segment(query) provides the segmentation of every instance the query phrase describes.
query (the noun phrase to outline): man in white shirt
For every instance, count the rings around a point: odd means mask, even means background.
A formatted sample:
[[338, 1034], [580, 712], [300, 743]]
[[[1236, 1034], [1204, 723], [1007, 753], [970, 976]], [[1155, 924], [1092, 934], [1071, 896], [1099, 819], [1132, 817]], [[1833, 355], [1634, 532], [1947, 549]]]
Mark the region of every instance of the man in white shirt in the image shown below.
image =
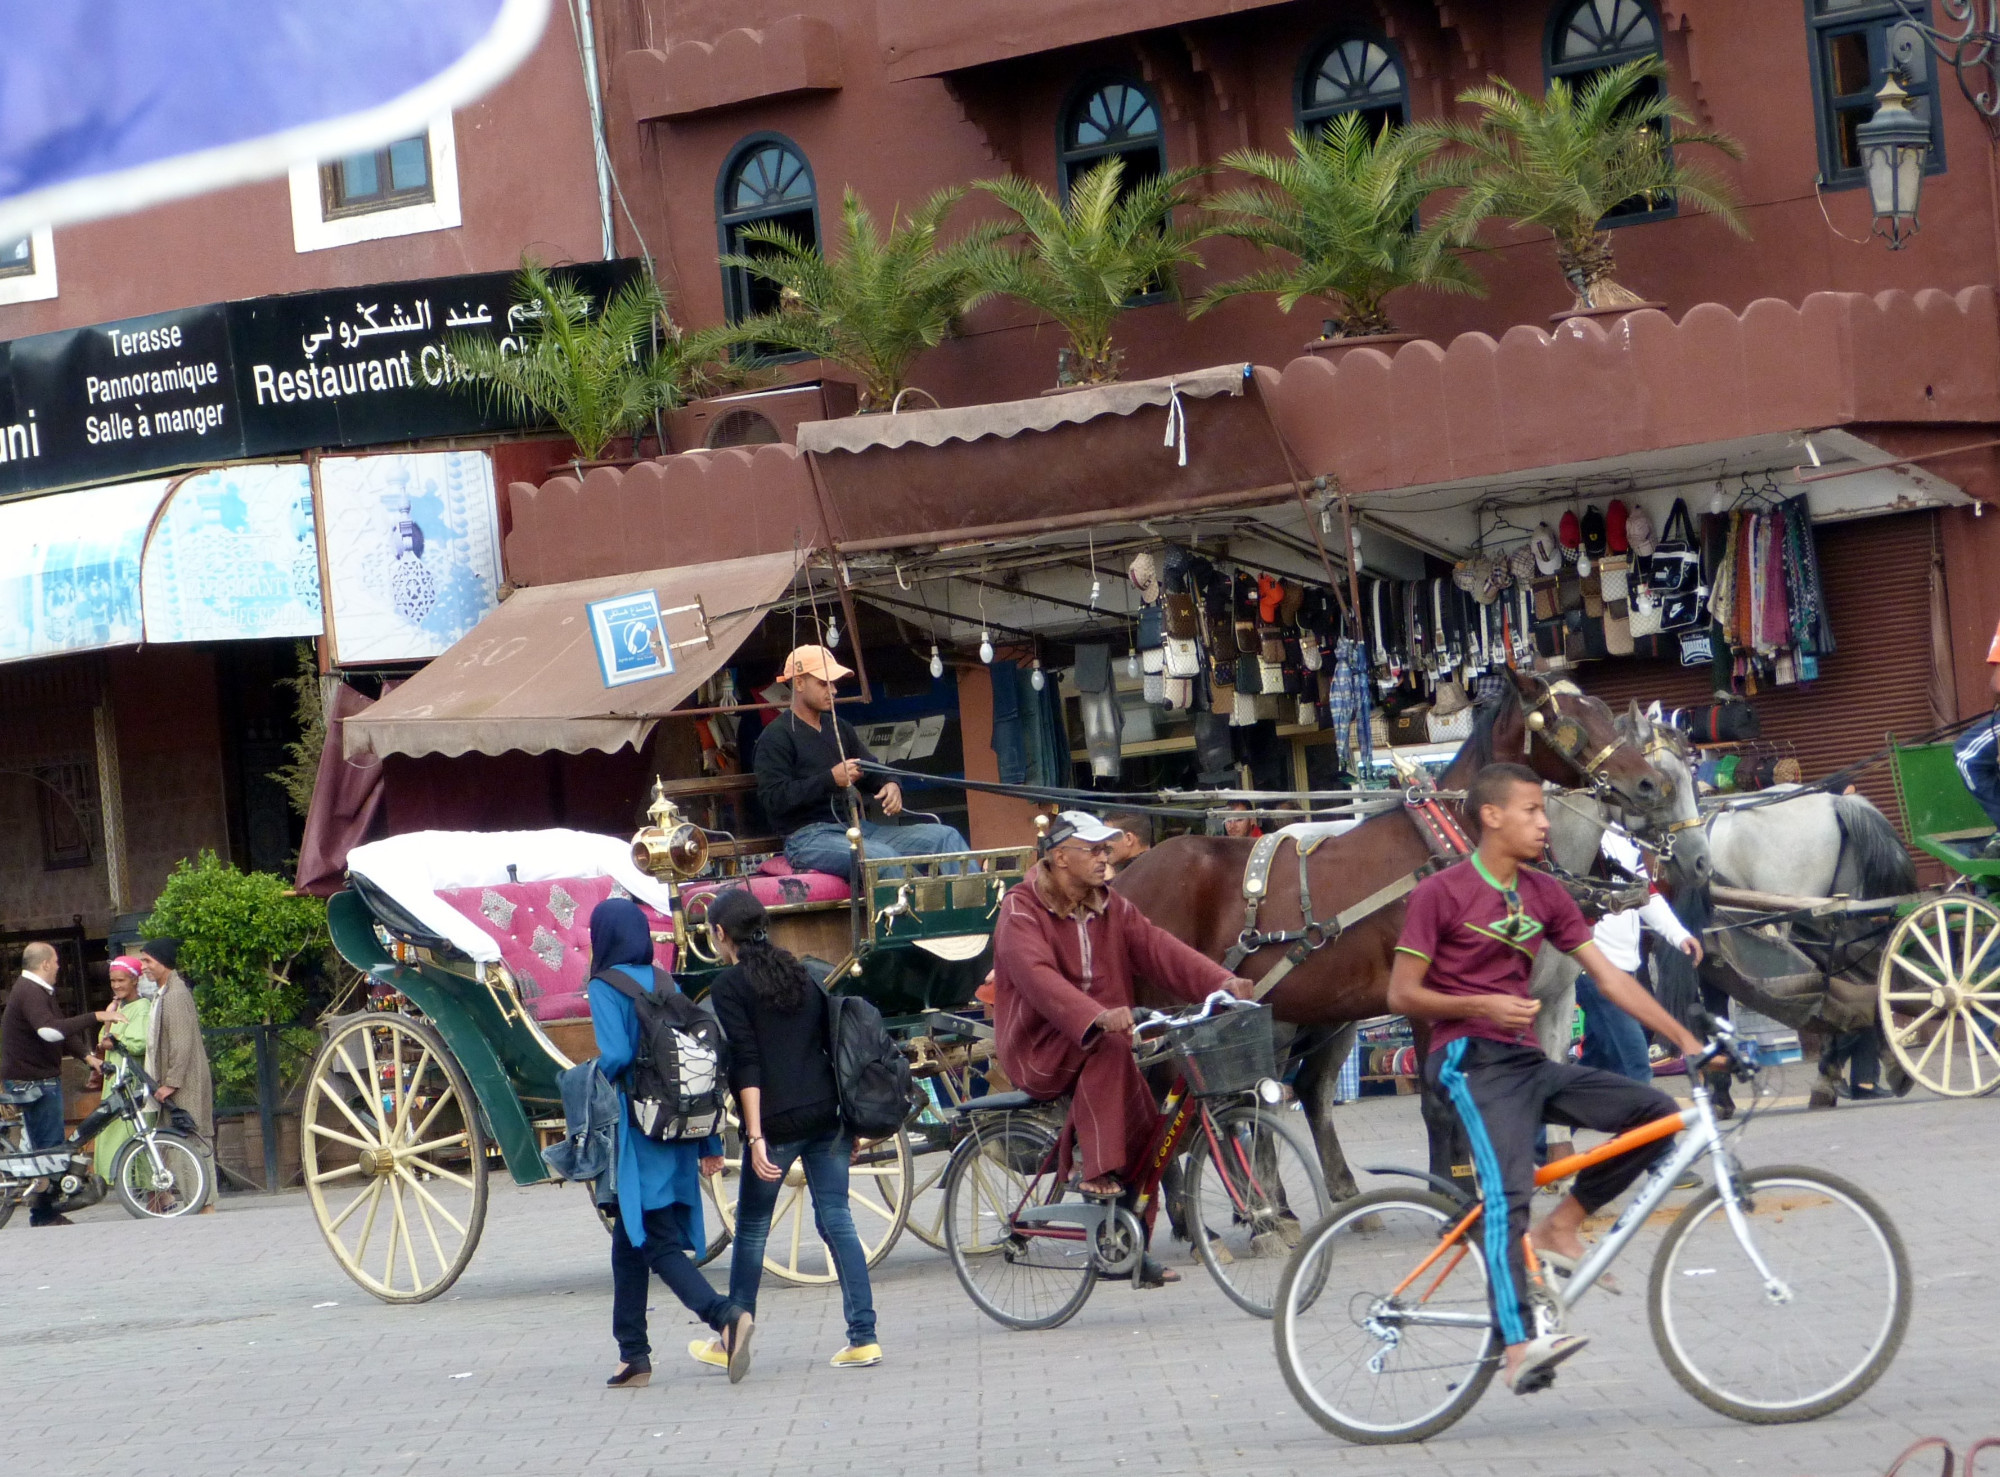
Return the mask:
[[[1641, 1082], [1651, 1082], [1653, 1076], [1646, 1032], [1636, 1020], [1604, 998], [1588, 975], [1579, 977], [1576, 999], [1585, 1019], [1583, 1064], [1608, 1070]], [[1702, 943], [1682, 925], [1664, 896], [1655, 890], [1641, 907], [1605, 915], [1594, 928], [1594, 941], [1614, 967], [1636, 975], [1642, 962], [1642, 929], [1649, 929], [1699, 964], [1702, 958]], [[1647, 876], [1642, 854], [1627, 834], [1609, 828], [1603, 834], [1599, 850], [1616, 874], [1640, 880]]]

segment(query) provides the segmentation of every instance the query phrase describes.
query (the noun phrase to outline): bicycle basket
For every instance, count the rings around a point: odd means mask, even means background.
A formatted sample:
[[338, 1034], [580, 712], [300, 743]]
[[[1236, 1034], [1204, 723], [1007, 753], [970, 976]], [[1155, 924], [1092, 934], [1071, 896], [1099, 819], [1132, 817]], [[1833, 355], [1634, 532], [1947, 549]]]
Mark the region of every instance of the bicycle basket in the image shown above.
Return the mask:
[[1206, 1020], [1175, 1028], [1171, 1034], [1173, 1047], [1182, 1058], [1191, 1092], [1203, 1096], [1228, 1095], [1252, 1090], [1260, 1079], [1277, 1077], [1272, 1014], [1268, 1006], [1236, 1007]]

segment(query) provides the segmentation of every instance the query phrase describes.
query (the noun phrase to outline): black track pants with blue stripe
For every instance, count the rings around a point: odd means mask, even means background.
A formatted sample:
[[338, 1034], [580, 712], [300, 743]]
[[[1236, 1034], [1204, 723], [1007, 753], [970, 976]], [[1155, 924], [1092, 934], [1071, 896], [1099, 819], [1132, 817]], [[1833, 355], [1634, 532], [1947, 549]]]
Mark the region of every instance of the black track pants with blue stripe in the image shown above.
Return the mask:
[[[1535, 1141], [1539, 1125], [1553, 1123], [1616, 1135], [1679, 1111], [1677, 1103], [1657, 1089], [1611, 1072], [1553, 1061], [1533, 1047], [1508, 1045], [1475, 1038], [1461, 1038], [1432, 1053], [1426, 1065], [1431, 1085], [1451, 1103], [1465, 1130], [1485, 1211], [1477, 1228], [1488, 1269], [1495, 1316], [1507, 1344], [1522, 1343], [1532, 1336], [1522, 1239], [1528, 1228], [1536, 1165]], [[1670, 1137], [1588, 1169], [1577, 1176], [1574, 1192], [1588, 1213], [1615, 1198], [1673, 1144]]]

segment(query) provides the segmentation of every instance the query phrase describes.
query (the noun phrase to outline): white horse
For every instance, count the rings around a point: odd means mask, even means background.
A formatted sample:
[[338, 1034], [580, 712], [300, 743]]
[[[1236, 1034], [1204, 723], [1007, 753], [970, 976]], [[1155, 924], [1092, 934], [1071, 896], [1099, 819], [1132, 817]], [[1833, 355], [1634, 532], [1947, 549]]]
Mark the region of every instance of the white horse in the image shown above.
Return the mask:
[[1763, 797], [1789, 793], [1790, 797], [1717, 812], [1706, 825], [1715, 881], [1729, 886], [1794, 897], [1829, 897], [1842, 894], [1857, 898], [1893, 896], [1917, 890], [1912, 862], [1893, 826], [1873, 804], [1858, 795], [1831, 795], [1784, 785], [1758, 794]]

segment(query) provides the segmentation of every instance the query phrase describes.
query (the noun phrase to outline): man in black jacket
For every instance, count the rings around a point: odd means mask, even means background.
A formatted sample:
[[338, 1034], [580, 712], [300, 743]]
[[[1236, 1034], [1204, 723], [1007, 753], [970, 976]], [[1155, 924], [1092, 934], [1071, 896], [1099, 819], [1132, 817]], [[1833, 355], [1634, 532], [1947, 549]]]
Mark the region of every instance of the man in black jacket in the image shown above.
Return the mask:
[[[778, 680], [790, 686], [790, 707], [759, 735], [754, 756], [759, 799], [772, 825], [785, 837], [785, 858], [796, 871], [824, 871], [853, 881], [853, 856], [847, 841], [847, 790], [878, 799], [884, 814], [894, 819], [904, 808], [899, 784], [861, 773], [861, 761], [875, 760], [851, 725], [834, 715], [834, 687], [839, 679], [852, 674], [824, 646], [800, 646], [789, 655]], [[859, 822], [865, 850], [869, 855], [924, 855], [967, 851], [968, 843], [954, 827], [930, 823], [887, 826], [864, 819]]]
[[[22, 952], [22, 973], [15, 983], [0, 1021], [0, 1078], [11, 1095], [35, 1088], [40, 1094], [21, 1108], [30, 1149], [58, 1148], [65, 1139], [60, 1067], [65, 1054], [99, 1065], [84, 1043], [93, 1024], [123, 1019], [115, 1009], [62, 1018], [55, 1005], [54, 987], [58, 974], [58, 955], [47, 942], [30, 942]], [[53, 1208], [59, 1197], [52, 1180], [31, 1204], [30, 1225], [65, 1225], [70, 1223]]]

